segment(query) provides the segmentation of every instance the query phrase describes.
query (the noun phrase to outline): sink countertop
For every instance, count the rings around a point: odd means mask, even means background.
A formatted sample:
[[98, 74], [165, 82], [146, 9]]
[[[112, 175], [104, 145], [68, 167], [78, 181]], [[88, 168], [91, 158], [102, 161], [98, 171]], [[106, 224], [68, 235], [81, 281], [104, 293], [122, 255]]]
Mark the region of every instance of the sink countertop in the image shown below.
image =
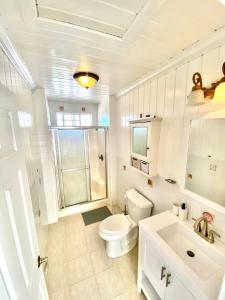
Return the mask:
[[[140, 230], [145, 232], [144, 233], [149, 236], [157, 247], [158, 253], [163, 256], [164, 259], [172, 270], [192, 293], [196, 298], [198, 300], [225, 300], [225, 292], [222, 296], [222, 290], [219, 297], [218, 295], [222, 284], [225, 285], [225, 279], [223, 279], [225, 271], [225, 245], [216, 239], [214, 244], [209, 243], [195, 233], [193, 227], [193, 222], [189, 221], [181, 221], [177, 216], [173, 215], [171, 211], [167, 211], [162, 213], [148, 218], [143, 220], [139, 224]], [[179, 223], [187, 229], [188, 234], [197, 235], [193, 237], [204, 246], [217, 252], [220, 256], [224, 257], [224, 264], [220, 267], [216, 274], [213, 274], [208, 280], [203, 280], [196, 275], [196, 274], [184, 261], [167, 243], [159, 234], [159, 231], [175, 223]]]

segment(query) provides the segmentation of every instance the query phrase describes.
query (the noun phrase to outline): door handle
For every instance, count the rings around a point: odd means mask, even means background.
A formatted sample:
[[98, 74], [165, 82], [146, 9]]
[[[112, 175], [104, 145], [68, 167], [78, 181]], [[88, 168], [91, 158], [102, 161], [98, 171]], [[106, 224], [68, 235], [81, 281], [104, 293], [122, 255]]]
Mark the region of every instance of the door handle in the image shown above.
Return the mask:
[[39, 255], [37, 260], [38, 264], [38, 267], [39, 269], [41, 265], [44, 264], [46, 265], [48, 261], [48, 257], [43, 257], [42, 259]]
[[166, 278], [166, 286], [167, 288], [169, 284], [171, 284], [170, 280], [171, 274], [169, 273], [167, 273]]
[[165, 274], [166, 268], [166, 267], [162, 266], [161, 269], [161, 280], [163, 280], [163, 278], [167, 275]]

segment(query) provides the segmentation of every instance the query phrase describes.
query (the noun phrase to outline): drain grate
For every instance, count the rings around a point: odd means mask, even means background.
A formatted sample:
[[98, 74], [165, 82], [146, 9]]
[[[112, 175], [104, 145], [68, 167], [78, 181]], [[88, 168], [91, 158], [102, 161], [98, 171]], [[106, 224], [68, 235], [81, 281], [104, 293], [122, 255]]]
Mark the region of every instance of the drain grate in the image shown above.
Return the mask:
[[195, 255], [195, 253], [193, 251], [189, 250], [188, 249], [187, 254], [189, 257], [194, 257]]

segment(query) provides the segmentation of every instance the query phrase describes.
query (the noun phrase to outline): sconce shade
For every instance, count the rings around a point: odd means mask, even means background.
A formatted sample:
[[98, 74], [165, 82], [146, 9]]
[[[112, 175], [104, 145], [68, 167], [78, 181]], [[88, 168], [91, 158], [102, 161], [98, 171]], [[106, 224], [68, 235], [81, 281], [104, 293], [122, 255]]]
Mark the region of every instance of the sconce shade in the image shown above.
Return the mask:
[[197, 90], [192, 90], [188, 97], [188, 101], [189, 100], [187, 105], [190, 106], [195, 106], [205, 104], [204, 95], [204, 93], [202, 89], [195, 89]]
[[224, 76], [219, 82], [219, 83], [216, 88], [215, 91], [214, 95], [213, 100], [214, 103], [223, 102], [225, 102], [225, 63], [224, 61], [222, 69], [223, 71]]
[[99, 76], [96, 74], [89, 72], [78, 72], [73, 75], [73, 77], [79, 84], [81, 86], [88, 89], [88, 88], [92, 87], [96, 84], [99, 79]]
[[215, 92], [213, 100], [214, 103], [223, 102], [225, 102], [225, 82], [223, 82], [219, 84], [216, 89]]

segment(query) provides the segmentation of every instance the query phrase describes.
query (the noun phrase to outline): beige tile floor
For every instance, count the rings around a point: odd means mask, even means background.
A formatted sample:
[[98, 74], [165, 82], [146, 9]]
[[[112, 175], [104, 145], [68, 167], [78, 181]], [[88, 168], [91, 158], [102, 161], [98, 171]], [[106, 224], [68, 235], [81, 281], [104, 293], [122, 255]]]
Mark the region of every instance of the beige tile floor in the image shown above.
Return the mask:
[[[47, 277], [47, 285], [49, 292], [50, 300], [142, 300], [146, 299], [143, 294], [139, 294], [136, 289], [137, 263], [137, 247], [133, 249], [130, 253], [115, 259], [108, 258], [106, 254], [104, 241], [98, 235], [98, 229], [99, 223], [92, 224], [88, 226], [84, 225], [81, 213], [75, 215], [66, 217], [62, 219], [57, 224], [50, 225], [49, 232], [48, 249], [49, 265]], [[118, 208], [113, 210], [118, 213]]]

